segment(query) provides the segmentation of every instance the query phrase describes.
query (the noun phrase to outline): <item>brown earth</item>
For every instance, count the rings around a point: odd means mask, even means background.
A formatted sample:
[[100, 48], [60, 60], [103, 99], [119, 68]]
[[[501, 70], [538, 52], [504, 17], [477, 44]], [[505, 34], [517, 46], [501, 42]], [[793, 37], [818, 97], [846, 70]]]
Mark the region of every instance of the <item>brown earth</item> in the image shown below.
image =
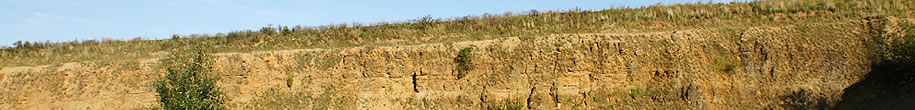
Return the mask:
[[[866, 43], [875, 38], [867, 33], [874, 27], [868, 20], [863, 19], [832, 23], [812, 23], [767, 27], [740, 27], [682, 30], [641, 33], [591, 33], [509, 37], [486, 40], [394, 46], [367, 46], [348, 48], [310, 49], [229, 53], [215, 53], [214, 72], [220, 76], [219, 86], [228, 98], [226, 106], [231, 109], [471, 109], [496, 108], [549, 109], [603, 109], [607, 108], [628, 109], [638, 108], [673, 109], [722, 109], [809, 108], [830, 107], [840, 100], [844, 89], [860, 80], [870, 69], [871, 62]], [[78, 62], [28, 67], [0, 67], [0, 109], [131, 109], [154, 108], [158, 104], [152, 83], [165, 73], [157, 58], [109, 62]], [[466, 77], [458, 79], [453, 59], [461, 48], [473, 47], [473, 68]]]

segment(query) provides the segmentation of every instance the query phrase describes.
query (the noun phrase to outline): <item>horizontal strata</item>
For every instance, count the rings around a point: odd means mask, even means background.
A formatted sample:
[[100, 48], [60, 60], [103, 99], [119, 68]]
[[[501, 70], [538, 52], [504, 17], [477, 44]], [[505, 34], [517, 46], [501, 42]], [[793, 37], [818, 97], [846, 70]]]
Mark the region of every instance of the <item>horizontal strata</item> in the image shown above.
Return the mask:
[[[811, 98], [837, 102], [843, 89], [859, 80], [868, 70], [869, 61], [864, 43], [870, 38], [866, 19], [841, 22], [814, 24], [799, 24], [769, 27], [725, 27], [719, 28], [619, 34], [611, 33], [563, 34], [545, 36], [510, 37], [487, 40], [398, 46], [368, 46], [345, 48], [262, 51], [243, 53], [215, 53], [214, 72], [220, 76], [219, 88], [228, 96], [227, 107], [232, 109], [253, 108], [272, 108], [403, 109], [467, 109], [510, 106], [536, 109], [599, 108], [658, 108], [662, 109], [693, 108], [707, 109], [748, 108], [782, 108], [785, 97], [803, 91]], [[15, 109], [70, 109], [97, 108], [126, 109], [156, 106], [157, 98], [151, 84], [166, 72], [155, 59], [119, 61], [69, 63], [30, 67], [0, 67], [0, 108]], [[453, 59], [460, 49], [473, 46], [473, 67], [466, 77], [458, 79]], [[292, 83], [288, 83], [287, 78], [292, 78]]]

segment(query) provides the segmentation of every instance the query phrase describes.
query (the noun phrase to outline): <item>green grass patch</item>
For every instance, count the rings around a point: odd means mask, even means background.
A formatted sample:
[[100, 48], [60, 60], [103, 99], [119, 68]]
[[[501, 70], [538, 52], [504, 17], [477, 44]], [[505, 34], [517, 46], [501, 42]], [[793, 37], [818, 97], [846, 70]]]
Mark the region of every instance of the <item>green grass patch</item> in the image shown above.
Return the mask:
[[325, 59], [320, 62], [319, 68], [322, 70], [326, 70], [337, 65], [340, 62], [341, 58], [340, 56], [327, 56], [329, 57], [325, 57]]
[[634, 99], [638, 97], [646, 95], [647, 92], [645, 90], [639, 89], [630, 89], [630, 96]]
[[733, 74], [737, 66], [734, 60], [726, 57], [720, 56], [714, 59], [714, 65], [715, 69], [727, 74]]

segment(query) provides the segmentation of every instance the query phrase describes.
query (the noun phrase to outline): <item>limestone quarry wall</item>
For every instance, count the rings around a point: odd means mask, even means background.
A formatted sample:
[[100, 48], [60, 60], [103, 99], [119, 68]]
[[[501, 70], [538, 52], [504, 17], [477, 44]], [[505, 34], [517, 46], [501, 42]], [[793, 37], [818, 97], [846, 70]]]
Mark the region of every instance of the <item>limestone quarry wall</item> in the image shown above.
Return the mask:
[[[471, 109], [519, 107], [525, 109], [592, 109], [607, 108], [718, 109], [739, 108], [754, 109], [805, 106], [792, 103], [803, 97], [801, 101], [827, 105], [839, 100], [843, 89], [856, 82], [869, 70], [870, 61], [865, 43], [870, 39], [868, 21], [855, 20], [845, 22], [804, 24], [764, 27], [730, 27], [637, 33], [589, 33], [542, 36], [519, 36], [485, 40], [393, 46], [367, 46], [343, 48], [260, 51], [237, 53], [214, 53], [214, 72], [220, 76], [219, 87], [227, 97], [225, 106], [231, 109], [284, 109]], [[100, 62], [80, 62], [30, 67], [0, 67], [0, 109], [132, 109], [153, 107], [158, 105], [155, 89], [150, 85], [165, 73], [157, 58], [126, 61]], [[454, 58], [461, 48], [472, 47], [472, 62], [474, 66], [465, 77], [458, 79]]]

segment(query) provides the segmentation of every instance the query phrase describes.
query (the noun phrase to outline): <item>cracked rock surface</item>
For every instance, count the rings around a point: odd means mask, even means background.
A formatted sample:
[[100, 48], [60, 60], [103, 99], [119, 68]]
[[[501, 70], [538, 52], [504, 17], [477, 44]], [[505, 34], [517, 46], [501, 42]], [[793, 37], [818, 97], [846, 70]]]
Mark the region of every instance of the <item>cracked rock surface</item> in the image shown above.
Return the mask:
[[[520, 107], [526, 109], [642, 109], [646, 108], [667, 109], [754, 109], [781, 108], [785, 102], [783, 97], [801, 90], [815, 98], [830, 102], [838, 101], [843, 89], [856, 82], [869, 70], [865, 42], [869, 38], [867, 20], [855, 20], [846, 22], [787, 25], [768, 27], [719, 28], [649, 32], [645, 33], [590, 33], [508, 37], [485, 40], [391, 46], [368, 46], [344, 48], [261, 51], [238, 53], [215, 53], [213, 73], [220, 75], [219, 87], [228, 97], [226, 106], [231, 109], [249, 109], [269, 107], [310, 109], [315, 108], [342, 109], [471, 109]], [[93, 109], [97, 108], [120, 109], [142, 108], [157, 105], [155, 90], [150, 85], [164, 73], [164, 69], [158, 66], [158, 59], [137, 59], [133, 68], [127, 66], [129, 62], [80, 62], [29, 67], [5, 67], [1, 69], [0, 108], [29, 109]], [[473, 47], [472, 67], [465, 77], [458, 79], [454, 57], [464, 47]], [[286, 84], [289, 76], [294, 84]]]

